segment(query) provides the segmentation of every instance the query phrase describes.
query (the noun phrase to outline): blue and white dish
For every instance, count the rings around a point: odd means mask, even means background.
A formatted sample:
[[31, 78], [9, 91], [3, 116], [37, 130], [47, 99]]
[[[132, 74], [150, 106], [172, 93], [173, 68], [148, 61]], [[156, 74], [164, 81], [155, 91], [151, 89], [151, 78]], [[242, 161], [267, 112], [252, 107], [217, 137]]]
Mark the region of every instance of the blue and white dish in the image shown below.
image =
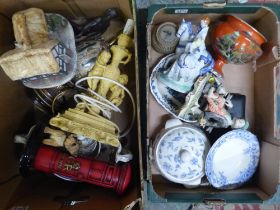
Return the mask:
[[188, 124], [179, 123], [175, 126], [171, 127], [167, 127], [161, 131], [156, 140], [154, 148], [154, 156], [157, 167], [162, 175], [167, 179], [173, 182], [183, 184], [187, 187], [193, 187], [197, 186], [201, 183], [201, 179], [205, 174], [204, 166], [206, 155], [209, 150], [210, 146], [208, 141], [206, 137], [203, 132], [199, 129], [195, 127]]
[[47, 23], [48, 27], [49, 39], [57, 39], [59, 42], [59, 44], [53, 48], [52, 52], [56, 60], [59, 65], [60, 70], [58, 73], [50, 74], [39, 75], [28, 78], [22, 79], [23, 85], [30, 88], [37, 89], [42, 89], [51, 88], [55, 87], [60, 86], [68, 82], [75, 76], [77, 67], [77, 55], [75, 41], [74, 32], [72, 27], [68, 20], [62, 16], [58, 14], [52, 13], [46, 13], [45, 16]]
[[164, 109], [175, 117], [183, 121], [188, 122], [194, 122], [196, 121], [187, 120], [178, 116], [178, 113], [185, 101], [186, 94], [181, 93], [174, 90], [168, 87], [158, 80], [158, 76], [160, 72], [164, 71], [167, 67], [173, 63], [176, 58], [176, 54], [171, 54], [161, 59], [159, 63], [155, 66], [151, 74], [150, 79], [150, 89], [152, 94], [155, 98], [156, 100]]
[[238, 187], [242, 185], [246, 182], [252, 177], [255, 172], [258, 165], [260, 154], [260, 149], [258, 140], [256, 136], [250, 132], [242, 129], [238, 129], [229, 132], [220, 137], [213, 145], [210, 150], [207, 156], [205, 165], [206, 175], [211, 185], [216, 188], [221, 189], [233, 189]]

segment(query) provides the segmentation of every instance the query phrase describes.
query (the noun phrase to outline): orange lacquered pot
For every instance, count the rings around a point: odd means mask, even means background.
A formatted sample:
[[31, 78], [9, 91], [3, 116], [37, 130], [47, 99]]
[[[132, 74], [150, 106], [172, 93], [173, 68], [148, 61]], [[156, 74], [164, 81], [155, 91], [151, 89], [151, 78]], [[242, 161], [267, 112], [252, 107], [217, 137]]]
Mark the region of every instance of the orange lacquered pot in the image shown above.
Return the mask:
[[262, 55], [261, 45], [266, 42], [266, 38], [254, 28], [242, 20], [234, 16], [226, 16], [226, 21], [220, 23], [214, 28], [212, 36], [213, 40], [213, 47], [217, 56], [214, 68], [218, 73], [222, 74], [222, 68], [225, 63], [240, 64], [248, 63], [256, 59]]

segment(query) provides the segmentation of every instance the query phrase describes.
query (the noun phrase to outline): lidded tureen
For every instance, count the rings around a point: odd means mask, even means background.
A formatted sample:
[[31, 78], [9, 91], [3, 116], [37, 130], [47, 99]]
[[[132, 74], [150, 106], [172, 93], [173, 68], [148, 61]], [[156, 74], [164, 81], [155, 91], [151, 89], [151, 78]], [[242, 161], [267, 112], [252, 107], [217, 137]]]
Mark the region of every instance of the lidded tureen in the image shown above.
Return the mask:
[[167, 179], [173, 182], [182, 184], [186, 187], [193, 187], [198, 186], [201, 182], [201, 178], [205, 175], [205, 171], [204, 167], [205, 159], [210, 147], [208, 140], [204, 133], [199, 129], [191, 125], [184, 123], [177, 119], [171, 119], [166, 122], [165, 127], [159, 134], [156, 139], [154, 146], [154, 157], [155, 163], [158, 169], [163, 176]]

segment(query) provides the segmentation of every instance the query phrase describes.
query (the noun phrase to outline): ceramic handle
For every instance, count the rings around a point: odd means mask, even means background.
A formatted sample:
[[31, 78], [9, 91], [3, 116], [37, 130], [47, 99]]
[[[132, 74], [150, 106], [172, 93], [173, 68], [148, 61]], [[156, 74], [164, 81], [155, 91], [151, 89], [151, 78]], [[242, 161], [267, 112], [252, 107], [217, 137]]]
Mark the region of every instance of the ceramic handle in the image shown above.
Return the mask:
[[197, 178], [199, 179], [196, 179], [192, 181], [190, 183], [186, 183], [185, 182], [184, 187], [189, 188], [193, 188], [199, 186], [201, 183], [201, 178]]
[[191, 152], [189, 150], [183, 149], [181, 150], [179, 155], [181, 160], [185, 162], [187, 161], [189, 156], [191, 156]]
[[[179, 156], [182, 161], [186, 162], [190, 161], [191, 157], [195, 156], [194, 153], [194, 151], [189, 148], [182, 148], [180, 151]], [[198, 177], [197, 179], [189, 181], [190, 182], [181, 183], [187, 188], [193, 188], [199, 185], [200, 185], [201, 181], [201, 177]]]
[[165, 129], [166, 129], [176, 126], [184, 124], [178, 119], [173, 118], [175, 119], [170, 119], [166, 121], [165, 125]]
[[181, 160], [186, 161], [188, 161], [188, 157], [192, 156], [190, 157], [196, 156], [194, 151], [192, 150], [188, 147], [183, 147], [179, 152], [179, 158], [180, 156]]

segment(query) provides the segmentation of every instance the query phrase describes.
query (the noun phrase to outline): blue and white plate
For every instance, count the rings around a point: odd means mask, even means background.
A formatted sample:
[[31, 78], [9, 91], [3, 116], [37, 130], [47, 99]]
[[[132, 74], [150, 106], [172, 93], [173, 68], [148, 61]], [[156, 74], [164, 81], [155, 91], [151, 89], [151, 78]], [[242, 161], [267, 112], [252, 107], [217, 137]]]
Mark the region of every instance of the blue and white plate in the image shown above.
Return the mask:
[[159, 63], [155, 66], [151, 74], [150, 79], [150, 89], [152, 94], [155, 98], [156, 100], [164, 109], [175, 117], [183, 121], [188, 122], [196, 122], [191, 120], [187, 120], [178, 116], [178, 112], [182, 107], [185, 101], [186, 94], [181, 93], [174, 90], [168, 87], [158, 80], [157, 78], [158, 74], [168, 68], [168, 65], [171, 65], [175, 60], [176, 59], [175, 54], [171, 54], [161, 59]]
[[[154, 156], [156, 164], [159, 170], [164, 177], [173, 182], [182, 184], [187, 185], [200, 185], [200, 179], [206, 174], [204, 168], [206, 156], [209, 150], [210, 146], [208, 140], [203, 132], [199, 129], [192, 126], [188, 124], [182, 124], [174, 127], [162, 130], [157, 137], [154, 148]], [[197, 184], [195, 180], [199, 180]]]
[[258, 165], [260, 154], [260, 149], [258, 140], [256, 136], [250, 132], [242, 129], [238, 129], [229, 132], [220, 137], [213, 145], [210, 150], [207, 156], [205, 168], [207, 177], [211, 185], [216, 188], [221, 189], [232, 189], [236, 188], [240, 186], [246, 182], [252, 177], [255, 172]]

